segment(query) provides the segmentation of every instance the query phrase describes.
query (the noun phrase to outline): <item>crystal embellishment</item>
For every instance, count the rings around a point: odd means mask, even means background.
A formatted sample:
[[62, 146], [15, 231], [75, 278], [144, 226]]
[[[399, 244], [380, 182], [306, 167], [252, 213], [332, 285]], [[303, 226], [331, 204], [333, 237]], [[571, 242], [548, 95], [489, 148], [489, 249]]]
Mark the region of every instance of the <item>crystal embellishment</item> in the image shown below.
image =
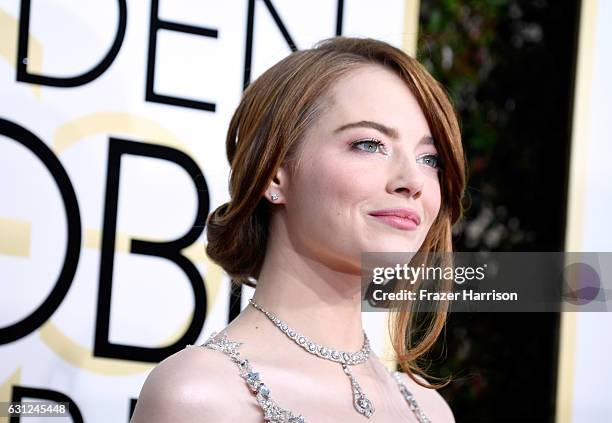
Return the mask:
[[244, 378], [248, 386], [256, 395], [256, 400], [264, 413], [264, 421], [271, 423], [305, 423], [305, 419], [301, 414], [297, 415], [281, 407], [272, 400], [270, 396], [270, 389], [261, 381], [259, 372], [254, 372], [248, 360], [241, 357], [237, 350], [242, 343], [229, 341], [225, 333], [221, 336], [217, 337], [217, 332], [213, 332], [206, 342], [201, 346], [224, 352], [237, 365], [240, 371], [240, 376]]
[[363, 392], [359, 384], [355, 378], [352, 374], [348, 365], [342, 363], [342, 368], [346, 375], [350, 378], [353, 395], [353, 401], [355, 409], [361, 414], [368, 418], [372, 416], [375, 410], [375, 409], [372, 403], [366, 396]]
[[258, 394], [260, 394], [266, 399], [270, 398], [269, 397], [269, 389], [262, 383], [257, 390]]
[[412, 394], [401, 380], [399, 371], [393, 372], [393, 376], [398, 384], [401, 393], [411, 409], [415, 415], [419, 423], [431, 423], [431, 421], [425, 414]]
[[[342, 363], [352, 365], [361, 364], [367, 361], [369, 357], [370, 347], [369, 340], [365, 332], [363, 332], [364, 338], [364, 342], [362, 347], [359, 351], [354, 353], [342, 352], [331, 350], [314, 342], [307, 337], [299, 334], [292, 328], [270, 313], [259, 306], [250, 299], [250, 304], [263, 313], [284, 333], [309, 352], [317, 355], [321, 357]], [[326, 350], [326, 354], [322, 354], [322, 350]]]
[[361, 389], [353, 376], [348, 369], [348, 365], [355, 365], [364, 363], [368, 360], [370, 349], [369, 340], [364, 330], [364, 342], [360, 351], [353, 353], [332, 350], [331, 354], [329, 349], [312, 341], [304, 335], [297, 335], [297, 341], [293, 335], [298, 333], [279, 319], [279, 318], [265, 310], [251, 299], [248, 302], [254, 307], [265, 315], [283, 332], [310, 353], [329, 360], [341, 363], [343, 367], [344, 371], [351, 380], [354, 402], [353, 400], [355, 410], [369, 419], [375, 411], [372, 403]]
[[374, 409], [371, 402], [365, 396], [361, 395], [356, 395], [355, 398], [355, 405], [358, 410], [367, 417], [369, 417], [373, 414], [374, 410]]
[[[255, 393], [257, 402], [264, 412], [264, 421], [271, 423], [306, 423], [305, 419], [301, 414], [297, 415], [281, 407], [271, 398], [269, 388], [260, 379], [260, 374], [253, 371], [248, 359], [242, 358], [237, 350], [243, 343], [229, 341], [226, 334], [217, 337], [217, 332], [213, 332], [206, 342], [200, 346], [217, 350], [228, 355], [237, 366], [241, 377], [245, 379], [250, 388], [249, 379], [256, 385]], [[348, 366], [343, 366], [343, 370], [351, 379], [351, 383], [355, 408], [363, 410], [362, 414], [367, 417], [375, 411], [371, 402], [362, 393], [359, 385], [352, 375]], [[419, 423], [431, 423], [420, 407], [412, 394], [400, 379], [400, 373], [396, 371], [392, 373], [406, 402], [411, 410], [415, 415]], [[338, 354], [338, 351], [331, 351], [330, 355]]]

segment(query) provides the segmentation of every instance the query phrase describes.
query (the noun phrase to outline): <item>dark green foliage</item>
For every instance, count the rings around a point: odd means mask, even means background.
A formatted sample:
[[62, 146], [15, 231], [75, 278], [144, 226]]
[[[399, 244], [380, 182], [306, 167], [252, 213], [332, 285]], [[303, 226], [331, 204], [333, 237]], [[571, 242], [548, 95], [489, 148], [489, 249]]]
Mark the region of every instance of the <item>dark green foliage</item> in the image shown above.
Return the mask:
[[[420, 31], [418, 58], [447, 89], [460, 115], [464, 146], [469, 165], [469, 176], [465, 220], [454, 228], [456, 250], [519, 251], [563, 251], [574, 68], [579, 7], [579, 1], [513, 0], [421, 0]], [[558, 315], [548, 313], [470, 314], [458, 313], [450, 317], [446, 335], [431, 356], [434, 361], [430, 371], [437, 375], [454, 375], [455, 381], [441, 391], [450, 403], [458, 422], [554, 422], [554, 410]]]

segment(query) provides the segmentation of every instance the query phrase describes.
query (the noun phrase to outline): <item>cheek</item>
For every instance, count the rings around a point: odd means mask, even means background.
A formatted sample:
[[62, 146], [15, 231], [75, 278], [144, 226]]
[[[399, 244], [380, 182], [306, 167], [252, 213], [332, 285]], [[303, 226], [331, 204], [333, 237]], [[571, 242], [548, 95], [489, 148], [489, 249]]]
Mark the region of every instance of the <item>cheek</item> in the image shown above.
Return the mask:
[[430, 226], [436, 218], [439, 212], [441, 204], [441, 188], [437, 179], [435, 180], [428, 181], [428, 183], [424, 190], [424, 193], [422, 198], [423, 202], [424, 213], [427, 217], [428, 221], [428, 226]]
[[346, 163], [341, 166], [339, 160], [321, 158], [307, 167], [300, 178], [300, 184], [303, 188], [304, 197], [300, 200], [306, 202], [305, 206], [311, 210], [311, 214], [319, 215], [319, 225], [326, 222], [330, 224], [339, 218], [349, 220], [351, 213], [357, 209], [358, 204], [372, 196], [370, 185], [374, 182], [369, 178], [363, 178], [363, 170], [352, 167]]

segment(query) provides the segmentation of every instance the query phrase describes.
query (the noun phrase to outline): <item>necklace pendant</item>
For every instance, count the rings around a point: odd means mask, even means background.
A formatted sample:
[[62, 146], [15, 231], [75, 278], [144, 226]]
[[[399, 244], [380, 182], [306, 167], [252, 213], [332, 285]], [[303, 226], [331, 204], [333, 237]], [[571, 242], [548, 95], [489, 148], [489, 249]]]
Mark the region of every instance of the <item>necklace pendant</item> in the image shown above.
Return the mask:
[[[349, 366], [361, 364], [367, 361], [369, 357], [370, 351], [369, 340], [364, 330], [364, 342], [361, 350], [355, 353], [351, 353], [337, 350], [325, 347], [314, 342], [297, 332], [275, 316], [265, 310], [251, 299], [249, 299], [249, 303], [255, 308], [260, 311], [278, 327], [284, 333], [297, 344], [310, 353], [331, 361], [337, 362], [341, 364], [344, 372], [349, 378], [351, 382], [353, 397], [353, 402], [355, 410], [367, 418], [371, 417], [375, 410], [373, 404], [366, 396], [350, 371]], [[255, 383], [259, 383], [254, 374], [251, 378]]]
[[372, 416], [375, 410], [373, 405], [369, 399], [362, 393], [358, 392], [354, 392], [354, 406], [357, 411], [361, 414], [368, 418]]
[[363, 392], [359, 384], [352, 373], [347, 364], [342, 365], [343, 370], [350, 380], [352, 389], [353, 397], [353, 402], [355, 410], [369, 419], [372, 416], [375, 410], [375, 409], [372, 403]]

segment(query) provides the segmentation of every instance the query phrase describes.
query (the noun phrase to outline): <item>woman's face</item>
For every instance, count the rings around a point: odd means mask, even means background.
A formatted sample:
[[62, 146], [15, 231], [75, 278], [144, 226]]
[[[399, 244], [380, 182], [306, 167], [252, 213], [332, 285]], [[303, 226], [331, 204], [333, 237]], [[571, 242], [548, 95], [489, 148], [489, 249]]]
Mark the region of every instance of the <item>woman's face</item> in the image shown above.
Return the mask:
[[389, 70], [377, 65], [367, 65], [352, 71], [334, 85], [319, 117], [306, 133], [300, 147], [301, 165], [294, 175], [286, 174], [286, 183], [279, 187], [284, 198], [287, 226], [292, 242], [301, 252], [342, 271], [359, 272], [361, 252], [413, 252], [418, 251], [439, 211], [441, 198], [437, 164], [439, 160], [427, 122], [415, 98], [403, 81]]

